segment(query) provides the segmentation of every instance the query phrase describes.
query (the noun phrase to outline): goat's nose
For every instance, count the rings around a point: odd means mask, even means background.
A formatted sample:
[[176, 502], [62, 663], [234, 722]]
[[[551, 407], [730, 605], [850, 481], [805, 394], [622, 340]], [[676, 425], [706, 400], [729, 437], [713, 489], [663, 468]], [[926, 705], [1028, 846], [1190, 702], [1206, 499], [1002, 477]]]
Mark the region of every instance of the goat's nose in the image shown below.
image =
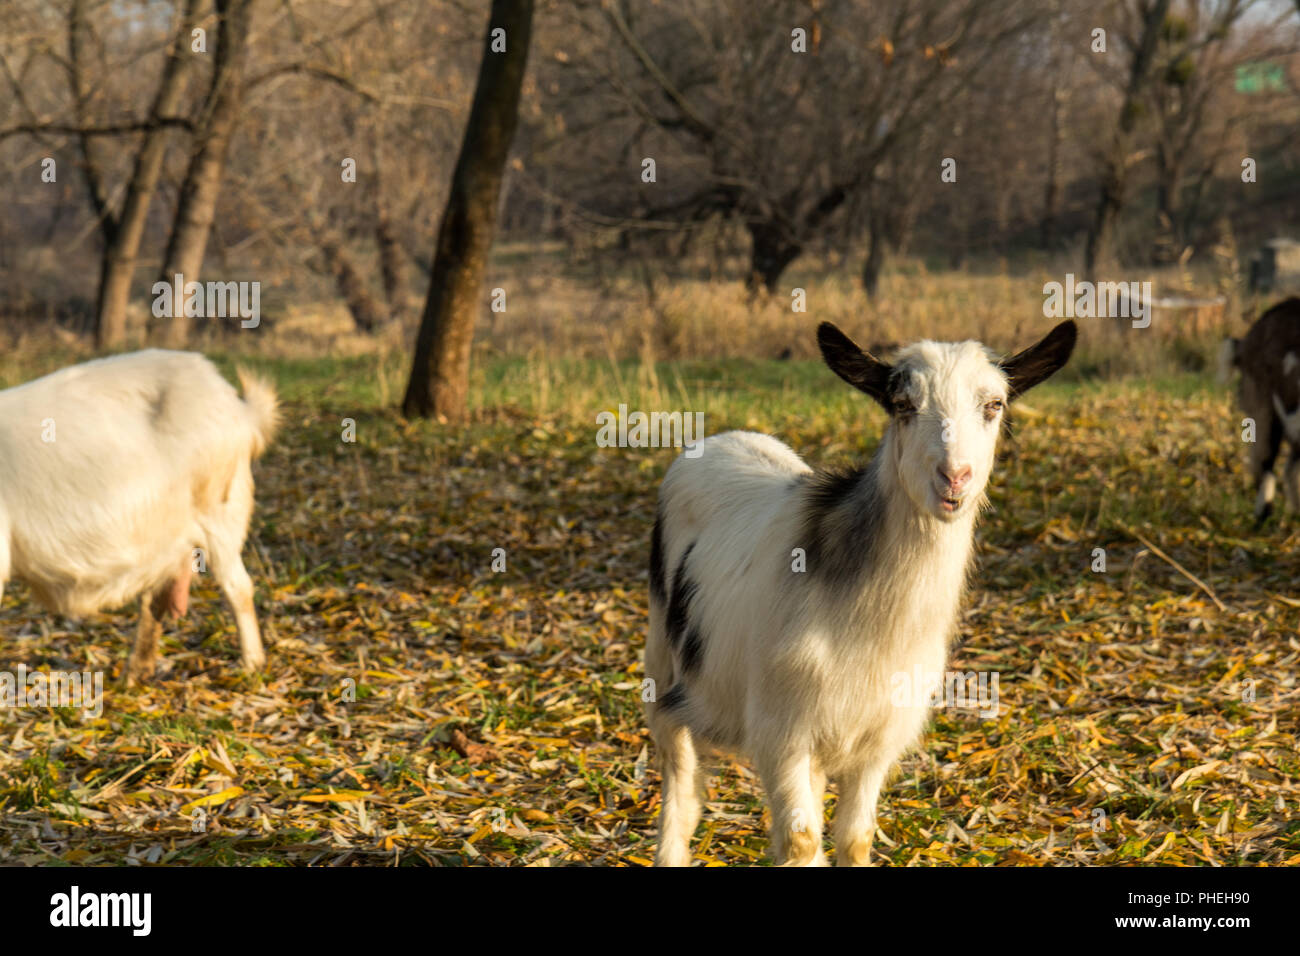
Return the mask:
[[938, 469], [941, 479], [955, 492], [959, 491], [970, 480], [972, 473], [972, 467], [968, 464], [941, 464]]

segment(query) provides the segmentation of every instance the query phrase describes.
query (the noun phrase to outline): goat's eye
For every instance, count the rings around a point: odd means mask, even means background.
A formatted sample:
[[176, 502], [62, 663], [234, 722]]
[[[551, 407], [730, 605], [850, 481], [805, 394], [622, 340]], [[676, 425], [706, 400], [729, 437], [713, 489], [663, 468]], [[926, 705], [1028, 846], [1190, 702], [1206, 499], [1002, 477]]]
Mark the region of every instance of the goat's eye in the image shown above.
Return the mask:
[[914, 413], [916, 409], [912, 401], [906, 398], [897, 398], [892, 401], [892, 406], [894, 414], [900, 416], [905, 416]]
[[1004, 406], [1003, 400], [995, 399], [986, 403], [984, 407], [986, 419], [990, 420], [1003, 410]]

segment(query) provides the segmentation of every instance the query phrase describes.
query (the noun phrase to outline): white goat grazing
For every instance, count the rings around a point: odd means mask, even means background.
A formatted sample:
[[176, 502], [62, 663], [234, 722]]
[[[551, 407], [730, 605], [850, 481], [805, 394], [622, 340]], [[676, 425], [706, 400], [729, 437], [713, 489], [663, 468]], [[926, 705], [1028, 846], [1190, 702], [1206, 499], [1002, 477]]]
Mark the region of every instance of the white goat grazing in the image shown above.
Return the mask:
[[1034, 346], [999, 364], [981, 344], [921, 342], [904, 348], [889, 365], [868, 355], [828, 322], [817, 330], [821, 352], [832, 371], [882, 404], [892, 418], [875, 455], [866, 466], [842, 473], [813, 472], [786, 444], [763, 434], [733, 431], [705, 439], [695, 458], [678, 457], [663, 480], [651, 546], [650, 626], [645, 655], [646, 675], [667, 691], [646, 706], [664, 781], [656, 865], [690, 865], [689, 843], [700, 816], [697, 746], [750, 755], [771, 801], [772, 856], [782, 865], [822, 864], [823, 795], [828, 777], [839, 786], [834, 835], [839, 865], [868, 865], [878, 794], [890, 765], [921, 735], [933, 687], [915, 688], [904, 707], [892, 698], [895, 675], [942, 674], [972, 551], [974, 522], [983, 506], [1005, 404], [1064, 365], [1076, 341], [1076, 325], [1065, 321]]
[[82, 615], [123, 604], [141, 594], [141, 621], [125, 672], [129, 683], [150, 677], [154, 670], [163, 614], [185, 614], [190, 578], [202, 550], [235, 613], [245, 670], [257, 670], [265, 661], [253, 603], [253, 586], [240, 557], [254, 501], [250, 461], [265, 448], [277, 424], [277, 399], [270, 385], [240, 371], [244, 401], [204, 356], [192, 353], [150, 350], [80, 364], [0, 393], [0, 590], [11, 575], [24, 580], [45, 607], [66, 615]]

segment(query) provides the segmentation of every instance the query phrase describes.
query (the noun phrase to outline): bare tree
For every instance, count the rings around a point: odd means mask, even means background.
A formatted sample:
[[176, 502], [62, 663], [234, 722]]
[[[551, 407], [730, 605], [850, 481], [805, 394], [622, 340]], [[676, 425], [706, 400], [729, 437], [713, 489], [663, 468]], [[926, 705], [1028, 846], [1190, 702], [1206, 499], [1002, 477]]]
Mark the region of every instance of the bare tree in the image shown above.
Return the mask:
[[[963, 88], [989, 60], [988, 49], [1022, 30], [1037, 12], [1030, 0], [894, 0], [870, 5], [839, 0], [813, 3], [791, 0], [689, 0], [674, 5], [611, 0], [578, 8], [591, 13], [580, 21], [584, 31], [608, 40], [586, 54], [568, 79], [571, 93], [591, 105], [582, 133], [606, 143], [611, 134], [623, 140], [614, 168], [623, 179], [622, 193], [613, 185], [605, 209], [660, 229], [673, 221], [688, 229], [713, 217], [740, 223], [749, 237], [749, 288], [773, 290], [788, 266], [811, 244], [834, 232], [847, 210], [864, 211], [876, 219], [866, 230], [878, 240], [863, 270], [876, 271], [890, 243], [902, 238], [914, 216], [917, 201], [897, 187], [915, 180], [900, 158], [906, 152], [938, 177], [939, 157], [920, 156], [914, 148], [926, 128], [943, 126]], [[643, 156], [656, 159], [660, 178], [649, 188], [629, 173], [627, 161], [643, 162]], [[874, 193], [873, 202], [854, 201], [864, 190]]]
[[[127, 309], [138, 253], [151, 203], [159, 181], [167, 146], [167, 127], [158, 125], [143, 134], [119, 214], [115, 217], [105, 208], [103, 213], [106, 239], [103, 255], [96, 324], [96, 343], [101, 348], [117, 348], [125, 342]], [[178, 29], [168, 50], [166, 62], [150, 114], [153, 121], [175, 114], [182, 102], [187, 84], [191, 58], [187, 50], [190, 33], [198, 19], [198, 0], [187, 0], [179, 15]]]
[[1066, 41], [1066, 30], [1077, 25], [1071, 22], [1062, 7], [1061, 0], [1054, 0], [1051, 12], [1051, 50], [1049, 68], [1051, 80], [1048, 95], [1049, 128], [1040, 240], [1044, 249], [1053, 249], [1057, 243], [1062, 189], [1065, 134], [1073, 89], [1072, 79], [1077, 63], [1077, 55], [1074, 45]]
[[437, 239], [430, 287], [417, 339], [412, 370], [402, 409], [409, 416], [438, 416], [449, 421], [462, 420], [467, 414], [471, 344], [480, 302], [482, 279], [493, 235], [503, 172], [517, 121], [521, 89], [528, 56], [534, 7], [533, 0], [493, 0], [474, 98]]
[[[198, 281], [221, 187], [228, 148], [238, 121], [250, 25], [256, 0], [214, 0], [218, 19], [217, 47], [209, 90], [201, 110], [187, 171], [181, 188], [160, 276], [161, 281], [171, 283], [175, 275], [182, 275], [185, 282]], [[176, 347], [184, 344], [189, 332], [183, 296], [176, 296], [165, 327], [151, 330], [166, 345]]]
[[1087, 278], [1095, 278], [1098, 266], [1111, 255], [1115, 223], [1124, 205], [1130, 170], [1135, 158], [1132, 154], [1137, 127], [1143, 112], [1144, 95], [1153, 75], [1160, 38], [1172, 0], [1132, 0], [1130, 11], [1135, 32], [1127, 35], [1119, 31], [1129, 51], [1127, 78], [1116, 124], [1103, 160], [1099, 198], [1086, 241], [1084, 271]]
[[[1288, 52], [1284, 43], [1262, 49], [1240, 38], [1238, 26], [1257, 4], [1252, 0], [1220, 0], [1216, 2], [1182, 0], [1171, 10], [1162, 35], [1163, 68], [1149, 89], [1149, 99], [1155, 123], [1155, 146], [1157, 259], [1177, 261], [1189, 245], [1204, 189], [1219, 165], [1238, 144], [1234, 133], [1272, 105], [1267, 98], [1255, 108], [1228, 101], [1232, 97], [1242, 98], [1232, 91], [1231, 75], [1245, 61]], [[1273, 44], [1290, 12], [1283, 10], [1280, 15], [1257, 25]]]
[[[90, 111], [101, 84], [97, 75], [108, 70], [107, 63], [98, 62], [96, 76], [91, 76], [92, 47], [103, 55], [103, 43], [95, 30], [87, 0], [72, 0], [66, 15], [67, 56], [61, 62], [70, 89], [72, 122], [40, 121], [16, 78], [4, 64], [8, 80], [31, 122], [0, 131], [0, 139], [19, 134], [42, 136], [52, 133], [70, 134], [77, 143], [86, 195], [101, 237], [100, 278], [94, 320], [95, 340], [100, 348], [118, 348], [124, 343], [130, 288], [150, 206], [162, 172], [169, 130], [177, 126], [189, 126], [188, 120], [175, 115], [184, 97], [191, 64], [184, 43], [198, 16], [198, 0], [188, 0], [178, 12], [176, 29], [170, 34], [165, 59], [150, 110], [144, 119], [96, 124]], [[118, 204], [111, 186], [113, 157], [95, 143], [103, 139], [139, 134]]]

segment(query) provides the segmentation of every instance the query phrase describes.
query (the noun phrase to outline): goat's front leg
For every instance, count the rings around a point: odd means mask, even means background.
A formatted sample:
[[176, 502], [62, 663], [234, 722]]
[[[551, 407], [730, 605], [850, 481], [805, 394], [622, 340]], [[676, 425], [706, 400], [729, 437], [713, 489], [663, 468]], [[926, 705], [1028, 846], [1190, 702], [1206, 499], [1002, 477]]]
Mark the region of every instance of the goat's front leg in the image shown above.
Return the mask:
[[656, 730], [655, 741], [660, 750], [663, 793], [659, 824], [659, 837], [655, 860], [655, 866], [690, 866], [692, 859], [690, 844], [702, 812], [699, 756], [689, 729], [678, 725]]
[[1300, 449], [1293, 448], [1291, 453], [1293, 457], [1289, 461], [1284, 474], [1284, 492], [1288, 509], [1293, 512], [1300, 511]]
[[8, 538], [8, 531], [0, 521], [0, 600], [2, 602], [5, 586], [10, 574], [10, 554]]
[[889, 765], [888, 764], [866, 766], [840, 775], [837, 780], [839, 798], [834, 820], [834, 835], [837, 866], [871, 866], [870, 853], [875, 831], [878, 796]]
[[815, 771], [811, 754], [804, 750], [758, 756], [756, 763], [770, 802], [772, 821], [770, 835], [772, 856], [778, 866], [821, 866], [827, 864], [822, 846], [824, 792], [814, 793], [813, 781], [823, 778]]
[[1249, 464], [1257, 494], [1254, 512], [1257, 527], [1266, 521], [1272, 513], [1277, 480], [1273, 470], [1278, 456], [1283, 435], [1281, 423], [1270, 409], [1265, 418], [1259, 420], [1261, 432], [1248, 451]]

